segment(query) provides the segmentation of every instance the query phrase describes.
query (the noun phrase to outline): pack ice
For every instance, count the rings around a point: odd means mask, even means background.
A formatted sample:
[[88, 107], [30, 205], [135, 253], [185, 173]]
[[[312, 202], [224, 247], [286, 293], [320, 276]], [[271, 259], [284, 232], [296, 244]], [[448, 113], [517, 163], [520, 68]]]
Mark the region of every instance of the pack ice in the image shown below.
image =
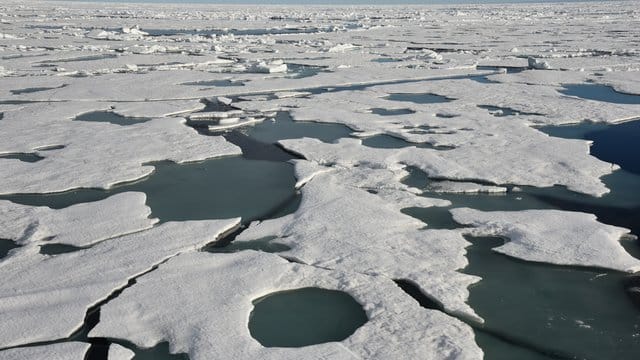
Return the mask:
[[[547, 136], [541, 127], [593, 123], [611, 125], [640, 118], [640, 69], [637, 19], [640, 14], [634, 1], [542, 4], [311, 7], [291, 6], [248, 8], [199, 4], [116, 4], [6, 0], [0, 4], [0, 314], [0, 359], [80, 359], [100, 352], [109, 359], [131, 359], [166, 341], [170, 352], [191, 358], [479, 359], [484, 357], [524, 358], [532, 353], [572, 358], [577, 354], [551, 351], [493, 326], [497, 319], [480, 317], [482, 305], [474, 301], [474, 287], [483, 287], [483, 279], [470, 273], [469, 236], [495, 236], [505, 239], [494, 251], [541, 266], [607, 270], [601, 281], [640, 269], [629, 242], [634, 223], [625, 218], [595, 216], [589, 212], [633, 214], [640, 206], [614, 203], [640, 181], [613, 162], [591, 156], [591, 141]], [[160, 223], [151, 212], [145, 193], [125, 192], [92, 203], [73, 196], [88, 189], [108, 189], [149, 176], [159, 162], [189, 163], [232, 155], [258, 161], [288, 161], [296, 176], [296, 198], [247, 226], [234, 218]], [[247, 329], [253, 301], [269, 294], [309, 287], [345, 292], [363, 308], [368, 320], [344, 340], [288, 348], [262, 346]], [[493, 205], [492, 196], [527, 203], [523, 211], [482, 211], [467, 207], [471, 196]], [[637, 274], [606, 296], [627, 296], [637, 289]], [[534, 198], [533, 189], [564, 198], [554, 203]], [[597, 334], [605, 349], [618, 341], [604, 330]], [[49, 196], [68, 198], [73, 205], [54, 209]], [[258, 131], [274, 129], [274, 143], [259, 140]], [[441, 214], [449, 216], [450, 229], [435, 229]], [[613, 327], [596, 312], [580, 316]], [[430, 214], [419, 221], [406, 208], [418, 208]], [[330, 140], [304, 126], [316, 122]], [[562, 338], [580, 338], [580, 333], [561, 330]], [[98, 347], [95, 337], [105, 337], [109, 351]], [[249, 250], [257, 244], [275, 245], [260, 248], [273, 254]], [[202, 208], [224, 206], [203, 200]], [[523, 188], [523, 200], [514, 195], [514, 188]], [[425, 173], [418, 185], [412, 171]], [[257, 180], [274, 175], [255, 172]], [[261, 199], [241, 204], [249, 209]], [[64, 251], [46, 252], [48, 245]], [[44, 206], [30, 206], [29, 198]]]

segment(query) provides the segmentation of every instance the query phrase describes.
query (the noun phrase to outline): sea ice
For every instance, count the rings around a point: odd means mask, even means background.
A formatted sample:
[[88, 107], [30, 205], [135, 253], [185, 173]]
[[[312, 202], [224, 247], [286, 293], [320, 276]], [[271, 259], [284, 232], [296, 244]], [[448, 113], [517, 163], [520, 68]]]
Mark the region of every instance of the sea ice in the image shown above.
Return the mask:
[[149, 207], [145, 205], [146, 194], [137, 192], [127, 192], [114, 195], [106, 199], [95, 202], [78, 204], [63, 209], [53, 210], [47, 207], [34, 207], [15, 204], [9, 201], [0, 201], [0, 238], [12, 239], [19, 245], [23, 246], [32, 243], [51, 243], [66, 244], [80, 247], [118, 236], [151, 228], [159, 219], [149, 218], [151, 212]]
[[5, 350], [0, 350], [0, 357], [4, 360], [41, 360], [45, 359], [50, 360], [77, 360], [84, 359], [87, 351], [88, 351], [91, 344], [79, 342], [65, 342], [56, 344], [16, 348]]
[[[404, 164], [416, 167], [425, 172], [430, 178], [468, 181], [479, 180], [496, 184], [513, 184], [546, 187], [562, 184], [572, 190], [597, 196], [601, 196], [609, 191], [599, 178], [618, 168], [588, 155], [588, 142], [555, 138], [539, 133], [527, 134], [525, 125], [520, 125], [523, 131], [485, 137], [461, 147], [445, 151], [411, 147], [400, 149], [383, 149], [369, 148], [362, 145], [359, 139], [340, 139], [337, 143], [331, 144], [308, 138], [279, 141], [286, 149], [322, 164], [337, 164], [348, 167], [359, 166], [394, 169], [402, 168]], [[521, 156], [525, 152], [529, 157]]]
[[36, 342], [67, 338], [82, 325], [87, 309], [105, 299], [115, 290], [126, 286], [129, 280], [152, 269], [159, 264], [180, 253], [197, 249], [215, 240], [221, 235], [239, 226], [239, 219], [223, 220], [176, 222], [165, 223], [149, 230], [121, 236], [100, 243], [88, 249], [54, 256], [48, 256], [35, 253], [9, 257], [0, 263], [3, 281], [0, 285], [0, 307], [4, 320], [0, 325], [0, 348]]
[[108, 360], [132, 360], [135, 354], [134, 352], [120, 345], [116, 344], [112, 344], [109, 346], [108, 355]]
[[[423, 230], [424, 223], [400, 212], [401, 208], [411, 203], [407, 198], [414, 199], [413, 203], [424, 207], [449, 205], [447, 201], [419, 197], [406, 191], [389, 189], [381, 192], [381, 196], [365, 191], [376, 187], [361, 182], [376, 179], [372, 172], [349, 170], [317, 174], [301, 188], [302, 202], [294, 214], [253, 224], [233, 240], [238, 243], [273, 236], [277, 237], [277, 241], [292, 249], [279, 253], [283, 256], [314, 266], [373, 275], [380, 275], [393, 279], [405, 279], [416, 283], [425, 294], [442, 304], [446, 311], [482, 321], [465, 302], [468, 295], [467, 287], [480, 279], [456, 271], [466, 266], [465, 249], [469, 244], [456, 230]], [[384, 174], [380, 169], [376, 174]]]
[[[312, 358], [350, 359], [366, 358], [391, 359], [411, 358], [432, 359], [481, 359], [482, 352], [475, 343], [473, 332], [469, 326], [454, 318], [437, 311], [422, 308], [390, 280], [379, 276], [366, 276], [350, 272], [335, 271], [289, 262], [276, 255], [251, 251], [229, 254], [189, 253], [172, 258], [152, 273], [139, 278], [136, 285], [101, 309], [101, 322], [91, 331], [90, 336], [126, 339], [141, 347], [149, 347], [168, 340], [171, 353], [187, 353], [191, 360], [218, 358], [251, 359], [289, 359]], [[306, 287], [316, 287], [347, 292], [363, 306], [369, 320], [352, 335], [341, 342], [331, 342], [297, 348], [264, 347], [250, 336], [248, 325], [253, 300], [271, 293]]]
[[499, 211], [485, 212], [468, 208], [457, 208], [451, 210], [454, 220], [462, 224], [473, 226], [462, 231], [479, 236], [499, 236], [507, 238], [504, 245], [493, 250], [524, 260], [576, 266], [597, 267], [627, 272], [640, 271], [640, 260], [629, 255], [619, 242], [622, 236], [629, 233], [628, 229], [608, 225], [598, 222], [595, 215], [585, 213], [554, 210], [530, 210], [510, 212]]

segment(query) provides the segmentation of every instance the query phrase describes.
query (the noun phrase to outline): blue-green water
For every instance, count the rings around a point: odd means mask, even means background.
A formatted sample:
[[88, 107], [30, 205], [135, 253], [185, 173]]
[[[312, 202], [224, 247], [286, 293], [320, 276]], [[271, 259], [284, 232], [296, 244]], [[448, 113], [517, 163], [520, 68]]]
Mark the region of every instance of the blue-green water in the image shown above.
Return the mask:
[[0, 197], [17, 203], [54, 208], [63, 208], [74, 204], [100, 200], [117, 193], [128, 191], [141, 191], [147, 195], [147, 205], [152, 209], [152, 215], [163, 221], [176, 221], [206, 219], [221, 219], [241, 216], [244, 223], [263, 218], [274, 212], [278, 211], [296, 196], [293, 166], [287, 163], [270, 161], [251, 160], [235, 156], [185, 164], [177, 164], [167, 161], [154, 163], [155, 172], [142, 180], [116, 186], [109, 190], [95, 189], [78, 189], [61, 193], [49, 194], [23, 194], [5, 195]]
[[589, 83], [582, 84], [566, 84], [562, 86], [565, 89], [558, 91], [565, 95], [574, 96], [585, 99], [621, 104], [640, 104], [640, 96], [636, 95], [621, 93], [616, 91], [611, 87], [599, 84]]
[[410, 102], [420, 104], [429, 104], [444, 103], [449, 102], [455, 100], [440, 95], [429, 93], [422, 93], [424, 94], [416, 93], [393, 93], [383, 98], [388, 100], [402, 102]]
[[359, 303], [346, 293], [338, 291], [315, 288], [302, 288], [294, 290], [273, 293], [253, 301], [254, 305], [248, 324], [251, 335], [265, 347], [298, 347], [343, 340], [353, 334], [357, 329], [368, 321], [366, 314]]
[[[532, 358], [551, 358], [555, 355], [561, 358], [582, 359], [636, 359], [640, 351], [640, 312], [624, 294], [623, 289], [624, 274], [604, 270], [558, 266], [520, 261], [491, 251], [491, 248], [502, 244], [503, 239], [482, 238], [470, 239], [473, 245], [466, 250], [469, 263], [464, 273], [481, 276], [483, 280], [471, 288], [469, 302], [478, 314], [486, 320], [484, 327], [501, 334], [522, 346], [542, 351]], [[508, 358], [494, 347], [484, 347], [488, 359]]]
[[4, 258], [11, 250], [19, 247], [14, 241], [7, 239], [0, 239], [0, 259]]
[[23, 162], [31, 162], [29, 163], [37, 162], [44, 159], [44, 157], [34, 153], [9, 153], [7, 154], [0, 154], [0, 159], [16, 159]]
[[109, 123], [122, 126], [132, 125], [149, 121], [151, 120], [151, 118], [139, 117], [126, 117], [115, 113], [110, 111], [96, 111], [92, 112], [86, 113], [76, 116], [74, 120], [77, 121], [102, 122]]
[[308, 121], [294, 121], [288, 113], [284, 112], [280, 112], [273, 121], [268, 119], [261, 123], [240, 130], [250, 137], [264, 143], [275, 143], [280, 140], [310, 137], [318, 139], [324, 142], [333, 142], [341, 138], [348, 137], [352, 130], [344, 125], [336, 124], [319, 123]]

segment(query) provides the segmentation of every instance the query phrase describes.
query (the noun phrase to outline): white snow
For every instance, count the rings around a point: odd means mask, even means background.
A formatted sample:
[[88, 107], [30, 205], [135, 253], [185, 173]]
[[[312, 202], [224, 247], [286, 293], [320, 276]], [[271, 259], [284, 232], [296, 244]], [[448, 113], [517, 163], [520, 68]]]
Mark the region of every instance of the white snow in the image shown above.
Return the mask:
[[50, 360], [79, 360], [83, 359], [91, 344], [79, 342], [65, 342], [55, 344], [17, 348], [0, 351], [0, 357], [4, 360], [41, 360], [45, 359]]
[[53, 210], [47, 207], [34, 207], [15, 204], [9, 201], [0, 201], [0, 238], [13, 239], [18, 245], [24, 245], [36, 242], [58, 243], [83, 247], [110, 238], [151, 228], [158, 220], [154, 218], [149, 218], [151, 211], [145, 204], [146, 194], [137, 192], [126, 192], [117, 194], [100, 201], [80, 204], [57, 210]]
[[0, 348], [36, 342], [65, 338], [82, 324], [87, 309], [106, 297], [113, 291], [126, 285], [128, 280], [149, 270], [167, 259], [182, 252], [195, 250], [213, 241], [239, 224], [240, 219], [203, 221], [169, 222], [148, 230], [118, 237], [100, 243], [88, 249], [54, 256], [45, 256], [36, 252], [9, 257], [0, 263], [3, 281], [0, 285], [0, 310], [4, 320], [0, 325]]
[[470, 182], [446, 181], [437, 181], [429, 184], [429, 190], [436, 193], [466, 193], [464, 194], [473, 193], [503, 193], [507, 191], [506, 187], [484, 185]]
[[[524, 260], [629, 271], [637, 269], [637, 261], [624, 252], [617, 240], [627, 230], [599, 223], [592, 215], [545, 210], [485, 213], [468, 209], [452, 210], [456, 219], [474, 227], [454, 230], [433, 230], [400, 211], [409, 207], [451, 206], [448, 201], [436, 198], [447, 193], [504, 192], [508, 186], [563, 187], [598, 197], [608, 192], [601, 178], [619, 168], [589, 155], [590, 142], [549, 137], [535, 128], [540, 126], [577, 123], [586, 120], [611, 123], [640, 118], [640, 105], [591, 100], [563, 94], [566, 84], [605, 85], [625, 94], [640, 94], [640, 68], [636, 1], [545, 4], [329, 7], [292, 6], [251, 8], [210, 4], [129, 4], [4, 0], [0, 8], [0, 155], [25, 153], [44, 158], [34, 163], [0, 157], [0, 194], [40, 194], [83, 188], [107, 188], [150, 175], [159, 160], [182, 163], [240, 154], [240, 149], [217, 134], [202, 135], [189, 126], [210, 126], [214, 132], [254, 124], [285, 110], [297, 121], [343, 124], [354, 130], [350, 137], [331, 144], [308, 138], [282, 141], [280, 145], [307, 158], [293, 161], [302, 203], [294, 214], [253, 224], [235, 240], [240, 243], [271, 236], [292, 249], [278, 254], [307, 264], [290, 264], [271, 254], [210, 255], [195, 251], [236, 225], [238, 220], [154, 224], [142, 193], [126, 193], [58, 210], [0, 202], [0, 236], [22, 245], [0, 262], [3, 281], [0, 285], [0, 348], [64, 339], [81, 325], [85, 312], [138, 275], [137, 282], [103, 308], [101, 323], [95, 331], [146, 345], [169, 340], [172, 349], [203, 359], [220, 357], [271, 358], [417, 358], [462, 359], [482, 357], [468, 326], [440, 313], [422, 309], [389, 279], [407, 279], [444, 306], [446, 313], [482, 322], [467, 302], [469, 287], [481, 279], [460, 272], [467, 264], [464, 234], [503, 236], [510, 239], [496, 250]], [[248, 336], [246, 326], [252, 298], [296, 286], [321, 286], [347, 291], [363, 304], [372, 320], [346, 341], [298, 349], [263, 348]], [[152, 120], [125, 126], [72, 119], [95, 110]], [[69, 344], [4, 350], [0, 356], [49, 358]], [[409, 166], [416, 167], [432, 179], [424, 186], [430, 197], [401, 182]], [[88, 248], [51, 256], [38, 253], [45, 241]], [[387, 149], [364, 146], [362, 139], [382, 134], [395, 138]], [[195, 113], [216, 102], [239, 109], [234, 111]], [[130, 351], [112, 344], [109, 358], [131, 358]], [[414, 98], [418, 102], [392, 100], [395, 93]], [[86, 344], [75, 345], [79, 354], [86, 350]]]
[[108, 360], [130, 360], [134, 357], [135, 353], [132, 351], [120, 345], [116, 344], [112, 344], [109, 346], [108, 355]]
[[[182, 119], [171, 118], [157, 119], [129, 126], [120, 126], [107, 123], [76, 121], [70, 121], [76, 115], [94, 110], [103, 110], [109, 106], [96, 103], [76, 103], [70, 104], [46, 103], [48, 104], [25, 105], [18, 111], [7, 112], [0, 124], [0, 153], [23, 152], [35, 152], [46, 158], [36, 163], [28, 163], [17, 160], [0, 159], [0, 193], [60, 192], [81, 187], [109, 188], [117, 183], [139, 179], [148, 175], [153, 171], [153, 166], [148, 164], [153, 161], [170, 160], [179, 163], [242, 153], [239, 148], [227, 142], [221, 137], [209, 138], [198, 135], [196, 131], [185, 126]], [[36, 149], [52, 145], [65, 145], [61, 150], [39, 151]]]
[[543, 262], [561, 265], [596, 267], [628, 272], [640, 271], [640, 261], [627, 253], [619, 241], [622, 236], [629, 233], [628, 229], [608, 225], [598, 222], [595, 215], [585, 213], [554, 210], [531, 210], [508, 212], [497, 211], [485, 212], [468, 208], [451, 209], [454, 220], [462, 224], [474, 226], [469, 232], [474, 235], [487, 236], [501, 236], [508, 239], [503, 245], [493, 250], [514, 257], [529, 261]]
[[[136, 285], [101, 309], [101, 322], [91, 331], [90, 336], [124, 338], [141, 347], [150, 347], [162, 341], [169, 341], [171, 353], [187, 353], [192, 360], [219, 358], [248, 359], [294, 359], [311, 358], [356, 359], [363, 358], [482, 359], [482, 352], [475, 343], [474, 334], [469, 326], [438, 311], [421, 308], [416, 301], [407, 296], [391, 280], [377, 276], [365, 276], [350, 272], [332, 271], [310, 266], [290, 263], [275, 255], [251, 251], [232, 254], [189, 253], [178, 256], [161, 265], [159, 269], [141, 278]], [[340, 342], [332, 342], [296, 348], [264, 347], [251, 337], [247, 324], [252, 307], [252, 300], [274, 292], [306, 287], [316, 287], [347, 292], [364, 307], [369, 320], [351, 336]]]
[[[321, 164], [337, 164], [348, 167], [359, 165], [375, 168], [399, 169], [404, 164], [414, 166], [425, 172], [428, 176], [439, 179], [466, 180], [480, 180], [496, 184], [514, 184], [547, 187], [555, 185], [563, 185], [572, 190], [599, 196], [609, 192], [599, 178], [615, 169], [609, 164], [588, 155], [588, 143], [584, 141], [553, 138], [537, 132], [527, 133], [527, 126], [522, 126], [519, 133], [515, 131], [498, 136], [492, 135], [448, 151], [410, 147], [399, 149], [383, 149], [369, 148], [362, 145], [359, 139], [342, 138], [336, 143], [330, 144], [309, 138], [284, 140], [279, 143], [289, 150]], [[525, 158], [522, 154], [529, 154]]]
[[[292, 249], [279, 253], [313, 266], [414, 281], [427, 294], [441, 303], [450, 312], [460, 314], [478, 321], [482, 321], [465, 302], [468, 296], [467, 286], [478, 281], [478, 277], [462, 274], [456, 270], [466, 267], [465, 248], [470, 244], [455, 230], [424, 230], [424, 223], [400, 212], [403, 206], [447, 206], [448, 202], [443, 200], [423, 198], [402, 190], [387, 189], [379, 194], [372, 194], [364, 190], [374, 188], [370, 183], [378, 177], [369, 172], [363, 177], [356, 171], [340, 171], [317, 174], [301, 188], [302, 200], [299, 208], [294, 214], [253, 224], [236, 238], [235, 242], [249, 241], [276, 235], [278, 242], [287, 245]], [[369, 184], [361, 182], [369, 178]]]

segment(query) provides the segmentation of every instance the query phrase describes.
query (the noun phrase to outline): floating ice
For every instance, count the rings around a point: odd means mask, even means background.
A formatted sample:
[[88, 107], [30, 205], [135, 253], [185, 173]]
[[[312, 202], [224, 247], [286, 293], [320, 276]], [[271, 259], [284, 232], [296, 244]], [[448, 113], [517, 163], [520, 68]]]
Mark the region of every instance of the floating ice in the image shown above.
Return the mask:
[[429, 184], [429, 190], [436, 193], [503, 193], [507, 191], [506, 187], [484, 185], [470, 182], [446, 181], [437, 181]]
[[0, 201], [0, 238], [12, 239], [20, 245], [44, 241], [61, 244], [66, 244], [80, 247], [89, 245], [110, 238], [150, 228], [159, 220], [149, 217], [151, 211], [145, 204], [146, 197], [144, 193], [134, 192], [128, 192], [114, 195], [102, 201], [80, 204], [57, 210], [53, 210], [47, 207], [33, 207], [15, 204], [9, 201]]
[[[100, 323], [91, 331], [90, 336], [124, 338], [141, 347], [151, 347], [163, 341], [169, 341], [171, 353], [187, 353], [192, 360], [219, 358], [250, 359], [282, 359], [323, 358], [342, 359], [365, 358], [481, 359], [482, 353], [475, 343], [472, 329], [460, 321], [436, 311], [422, 308], [390, 280], [380, 276], [366, 276], [350, 272], [332, 271], [305, 265], [291, 263], [275, 255], [251, 251], [232, 254], [189, 253], [173, 258], [153, 272], [138, 279], [138, 283], [110, 303], [102, 307]], [[314, 286], [315, 287], [345, 292], [354, 297], [363, 307], [370, 319], [352, 335], [341, 342], [332, 342], [297, 348], [263, 347], [249, 334], [248, 321], [254, 299], [276, 292]]]
[[165, 223], [149, 230], [122, 236], [105, 241], [85, 250], [50, 257], [35, 252], [7, 258], [0, 265], [4, 280], [0, 286], [0, 307], [4, 320], [0, 325], [0, 348], [42, 341], [66, 338], [82, 325], [85, 313], [89, 307], [107, 298], [113, 291], [126, 286], [129, 280], [152, 269], [159, 264], [180, 253], [196, 249], [216, 240], [219, 236], [239, 226], [239, 219]]
[[[588, 155], [588, 142], [554, 138], [535, 131], [531, 133], [527, 132], [528, 127], [519, 124], [520, 130], [498, 136], [487, 136], [465, 146], [446, 151], [411, 147], [399, 149], [379, 149], [362, 146], [360, 139], [340, 139], [336, 144], [327, 144], [315, 139], [295, 139], [279, 141], [285, 148], [306, 158], [324, 164], [337, 164], [349, 167], [361, 165], [377, 168], [399, 169], [405, 164], [419, 168], [432, 178], [458, 180], [480, 180], [497, 184], [514, 184], [544, 187], [562, 184], [572, 190], [599, 196], [609, 191], [599, 178], [617, 168]], [[485, 143], [494, 145], [485, 147]], [[526, 152], [527, 157], [520, 156]]]
[[86, 352], [90, 349], [90, 344], [79, 342], [66, 342], [57, 344], [23, 347], [0, 351], [0, 357], [4, 360], [41, 360], [45, 359], [50, 360], [55, 360], [84, 359]]
[[414, 282], [430, 297], [443, 304], [446, 310], [480, 320], [466, 303], [467, 287], [479, 279], [456, 271], [466, 266], [465, 249], [469, 244], [457, 231], [441, 230], [422, 230], [424, 223], [400, 212], [401, 208], [412, 202], [421, 206], [447, 206], [449, 202], [435, 199], [422, 198], [402, 190], [385, 189], [373, 194], [364, 189], [376, 189], [375, 179], [386, 171], [382, 170], [375, 172], [354, 170], [323, 173], [318, 173], [302, 187], [302, 201], [296, 213], [284, 217], [253, 224], [238, 236], [234, 242], [242, 242], [273, 236], [278, 237], [277, 241], [292, 248], [279, 254], [314, 266], [388, 277], [394, 279], [406, 279]]
[[501, 236], [508, 239], [503, 245], [493, 250], [524, 260], [565, 265], [596, 267], [631, 272], [640, 270], [640, 260], [634, 258], [625, 251], [618, 240], [630, 231], [626, 229], [597, 222], [595, 215], [584, 213], [553, 210], [530, 210], [514, 212], [484, 212], [467, 208], [451, 209], [455, 221], [475, 227], [469, 231], [472, 235], [485, 236]]
[[117, 183], [139, 179], [151, 173], [154, 167], [145, 164], [153, 161], [170, 160], [177, 162], [197, 161], [220, 156], [240, 154], [240, 149], [219, 137], [208, 138], [198, 135], [196, 131], [185, 126], [180, 119], [169, 118], [153, 120], [125, 127], [106, 123], [82, 122], [71, 122], [69, 118], [92, 108], [92, 104], [77, 104], [73, 106], [68, 104], [50, 103], [46, 105], [26, 105], [19, 111], [7, 112], [0, 125], [0, 152], [31, 152], [35, 149], [45, 146], [63, 144], [64, 148], [47, 152], [37, 166], [19, 161], [2, 160], [4, 164], [0, 168], [0, 193], [5, 194], [11, 193], [56, 192], [82, 187], [108, 188]]
[[129, 360], [133, 359], [134, 355], [135, 355], [134, 352], [120, 345], [116, 344], [112, 344], [109, 346], [108, 355], [108, 360]]

